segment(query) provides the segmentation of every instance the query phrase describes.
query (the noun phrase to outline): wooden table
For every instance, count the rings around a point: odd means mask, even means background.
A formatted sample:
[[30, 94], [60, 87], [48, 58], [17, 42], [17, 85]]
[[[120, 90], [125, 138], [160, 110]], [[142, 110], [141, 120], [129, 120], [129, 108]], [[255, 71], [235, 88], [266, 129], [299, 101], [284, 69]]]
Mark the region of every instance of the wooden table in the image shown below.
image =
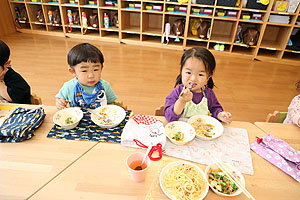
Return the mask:
[[[160, 188], [155, 186], [157, 181], [158, 171], [164, 161], [151, 162], [149, 170], [147, 174], [145, 182], [137, 183], [131, 181], [125, 164], [126, 158], [130, 153], [139, 151], [146, 152], [144, 150], [126, 147], [117, 144], [103, 143], [99, 143], [82, 157], [74, 163], [67, 169], [30, 198], [31, 199], [42, 199], [46, 200], [61, 199], [108, 199], [112, 200], [117, 199], [128, 199], [132, 200], [139, 199], [145, 199], [146, 195], [152, 190], [160, 190]], [[300, 187], [299, 183], [259, 156], [255, 153], [251, 151], [251, 155], [253, 160], [254, 176], [244, 175], [246, 182], [246, 186], [249, 192], [257, 199], [271, 200], [276, 199], [297, 199], [299, 195]], [[250, 144], [254, 142], [256, 136], [262, 136], [266, 134], [263, 131], [252, 124], [247, 122], [233, 122], [228, 126], [247, 129], [249, 137]], [[205, 199], [222, 199], [217, 195], [210, 190]], [[229, 199], [246, 199], [245, 194], [238, 195]], [[165, 195], [159, 196], [152, 195], [152, 199], [167, 199]], [[204, 170], [206, 165], [198, 165]], [[179, 159], [169, 157], [170, 161]], [[163, 120], [163, 118], [157, 117]]]
[[[97, 144], [97, 142], [83, 141], [75, 141], [54, 139], [50, 139], [46, 137], [48, 133], [54, 124], [52, 121], [53, 114], [57, 111], [55, 106], [45, 106], [46, 117], [42, 125], [34, 132], [35, 136], [29, 140], [18, 143], [0, 143], [0, 199], [4, 200], [8, 199], [12, 200], [28, 198], [54, 178], [93, 147]], [[25, 105], [20, 105], [23, 107], [32, 108], [37, 106]], [[6, 105], [12, 105], [10, 104], [0, 104], [1, 106]]]

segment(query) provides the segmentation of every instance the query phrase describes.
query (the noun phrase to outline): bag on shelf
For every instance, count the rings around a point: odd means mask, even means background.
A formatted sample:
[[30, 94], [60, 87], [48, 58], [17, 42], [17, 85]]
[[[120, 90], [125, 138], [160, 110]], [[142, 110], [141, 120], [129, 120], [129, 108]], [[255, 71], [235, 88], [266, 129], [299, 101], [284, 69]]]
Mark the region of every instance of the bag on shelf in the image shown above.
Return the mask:
[[184, 26], [185, 20], [183, 19], [178, 19], [176, 20], [175, 20], [172, 26], [172, 30], [174, 34], [179, 36], [183, 35], [184, 31]]
[[218, 6], [222, 6], [235, 7], [237, 0], [218, 0], [217, 3]]
[[197, 30], [200, 22], [202, 22], [202, 19], [196, 18], [191, 20], [190, 29], [189, 31], [193, 34], [192, 35], [196, 36], [198, 34]]
[[259, 30], [255, 28], [248, 27], [243, 33], [242, 35], [243, 39], [243, 43], [247, 45], [253, 46], [254, 44], [255, 46], [259, 37]]
[[208, 39], [207, 36], [208, 30], [210, 26], [210, 23], [207, 21], [201, 21], [203, 22], [199, 23], [199, 26], [197, 30], [198, 34], [198, 37], [202, 39]]
[[79, 12], [78, 11], [74, 11], [73, 14], [73, 24], [76, 25], [80, 25], [80, 19]]
[[289, 0], [289, 3], [288, 12], [293, 13], [295, 13], [300, 2], [300, 0]]
[[53, 20], [54, 24], [61, 24], [61, 19], [60, 14], [58, 10], [59, 9], [55, 9], [53, 12]]
[[214, 5], [215, 1], [216, 0], [192, 0], [192, 3], [195, 4], [212, 5]]
[[41, 23], [44, 23], [45, 22], [44, 17], [44, 15], [42, 9], [40, 9], [39, 11], [38, 9], [36, 16], [37, 20]]
[[95, 27], [93, 28], [98, 28], [99, 27], [98, 16], [97, 14], [91, 14], [89, 17], [90, 26]]
[[20, 16], [21, 14], [21, 20], [24, 21], [28, 21], [28, 18], [27, 13], [25, 8], [24, 7], [21, 11]]
[[114, 27], [115, 26], [117, 28], [119, 28], [119, 22], [118, 17], [118, 13], [115, 13], [115, 14], [112, 19], [112, 23]]
[[39, 107], [35, 109], [27, 109], [19, 107], [18, 106], [11, 114], [8, 118], [0, 127], [0, 142], [19, 142], [32, 138], [34, 135], [34, 130], [36, 130], [43, 122], [46, 115], [43, 108]]
[[260, 3], [263, 1], [259, 0], [247, 0], [246, 7], [246, 8], [255, 9], [262, 10], [266, 10], [268, 6], [269, 2], [268, 2], [265, 0], [262, 2], [265, 4]]

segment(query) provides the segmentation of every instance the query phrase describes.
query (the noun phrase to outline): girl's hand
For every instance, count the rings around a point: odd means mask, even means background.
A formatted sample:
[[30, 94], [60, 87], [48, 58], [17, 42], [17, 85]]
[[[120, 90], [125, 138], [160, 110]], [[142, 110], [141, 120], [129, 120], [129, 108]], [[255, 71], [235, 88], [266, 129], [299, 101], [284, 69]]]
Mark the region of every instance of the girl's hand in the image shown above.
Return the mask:
[[193, 96], [193, 93], [189, 90], [191, 89], [185, 88], [183, 88], [181, 94], [179, 96], [179, 100], [184, 103], [186, 103], [192, 100]]
[[231, 123], [232, 121], [232, 117], [231, 113], [223, 111], [219, 113], [217, 117], [220, 121], [227, 123]]
[[62, 109], [66, 108], [67, 107], [69, 102], [67, 100], [60, 98], [56, 98], [56, 105], [57, 109], [61, 110]]

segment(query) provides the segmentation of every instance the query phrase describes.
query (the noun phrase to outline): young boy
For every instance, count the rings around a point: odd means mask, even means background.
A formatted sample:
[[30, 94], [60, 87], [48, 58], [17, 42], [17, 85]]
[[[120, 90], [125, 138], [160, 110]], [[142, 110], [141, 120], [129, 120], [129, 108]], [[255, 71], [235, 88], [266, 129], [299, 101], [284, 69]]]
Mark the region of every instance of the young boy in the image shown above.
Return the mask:
[[85, 108], [90, 108], [94, 109], [102, 105], [112, 104], [117, 98], [117, 97], [111, 88], [109, 83], [101, 79], [101, 75], [103, 67], [104, 58], [100, 50], [94, 46], [90, 44], [86, 43], [82, 43], [75, 46], [69, 51], [68, 56], [69, 72], [76, 77], [65, 83], [56, 96], [56, 108], [61, 109], [68, 107], [68, 102], [71, 107], [77, 106]]
[[30, 87], [27, 82], [23, 79], [21, 75], [14, 71], [10, 66], [11, 60], [9, 60], [10, 54], [10, 50], [8, 46], [1, 40], [0, 41], [0, 101], [5, 102], [17, 103], [26, 104], [31, 104], [30, 96], [31, 94]]

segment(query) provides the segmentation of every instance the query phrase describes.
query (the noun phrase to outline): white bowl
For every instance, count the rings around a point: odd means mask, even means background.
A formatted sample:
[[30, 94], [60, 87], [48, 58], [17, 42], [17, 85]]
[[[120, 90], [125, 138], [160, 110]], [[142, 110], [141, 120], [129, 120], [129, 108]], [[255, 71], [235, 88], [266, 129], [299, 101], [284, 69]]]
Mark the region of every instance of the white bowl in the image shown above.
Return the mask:
[[117, 126], [124, 120], [126, 116], [126, 112], [125, 111], [122, 107], [115, 105], [108, 105], [104, 106], [101, 106], [95, 109], [94, 112], [98, 113], [106, 118], [110, 120], [110, 122], [108, 122], [104, 120], [100, 117], [92, 113], [91, 116], [91, 120], [100, 127], [103, 128], [112, 128]]
[[[192, 126], [185, 122], [179, 121], [175, 121], [168, 123], [165, 127], [165, 131], [167, 136], [170, 140], [173, 143], [177, 145], [183, 145], [192, 140], [193, 140], [196, 134], [194, 129]], [[183, 133], [183, 137], [182, 140], [178, 140], [174, 139], [174, 136], [180, 132], [180, 133], [181, 138]]]
[[[207, 115], [197, 115], [192, 117], [188, 120], [188, 122], [191, 126], [192, 125], [195, 130], [196, 134], [196, 137], [202, 140], [211, 140], [215, 139], [219, 137], [223, 134], [224, 129], [222, 124], [216, 119]], [[211, 129], [211, 133], [212, 132], [215, 134], [210, 137], [204, 136], [197, 134], [197, 129], [191, 124], [198, 120], [202, 120], [205, 124], [209, 124], [213, 126]]]
[[75, 128], [83, 117], [83, 113], [79, 107], [70, 107], [58, 111], [54, 114], [53, 118], [53, 122], [58, 125], [62, 128], [67, 130]]
[[[230, 194], [226, 194], [219, 191], [213, 187], [209, 180], [208, 176], [210, 172], [211, 168], [213, 170], [218, 170], [219, 168], [215, 163], [211, 163], [213, 164], [208, 165], [205, 171], [206, 178], [208, 182], [208, 184], [213, 191], [217, 194], [221, 196], [236, 196], [242, 193], [242, 189], [238, 188], [234, 193]], [[222, 163], [231, 174], [235, 174], [235, 175], [243, 186], [245, 187], [245, 180], [242, 174], [233, 166], [226, 163]]]
[[[174, 187], [168, 188], [165, 186], [167, 185], [166, 183], [165, 174], [170, 173], [172, 172], [172, 168], [175, 167], [188, 164], [189, 170], [190, 170], [192, 166], [195, 170], [200, 176], [202, 180], [203, 191], [199, 194], [198, 198], [193, 198], [196, 200], [202, 200], [207, 195], [209, 188], [209, 187], [206, 180], [204, 172], [196, 165], [190, 162], [184, 161], [174, 161], [165, 166], [162, 170], [160, 174], [159, 180], [160, 186], [165, 195], [169, 198], [173, 200], [177, 200], [181, 198], [179, 197], [177, 197], [173, 194], [174, 190], [175, 189], [172, 189], [177, 186], [175, 185], [172, 186]], [[176, 180], [175, 184], [178, 182]]]

